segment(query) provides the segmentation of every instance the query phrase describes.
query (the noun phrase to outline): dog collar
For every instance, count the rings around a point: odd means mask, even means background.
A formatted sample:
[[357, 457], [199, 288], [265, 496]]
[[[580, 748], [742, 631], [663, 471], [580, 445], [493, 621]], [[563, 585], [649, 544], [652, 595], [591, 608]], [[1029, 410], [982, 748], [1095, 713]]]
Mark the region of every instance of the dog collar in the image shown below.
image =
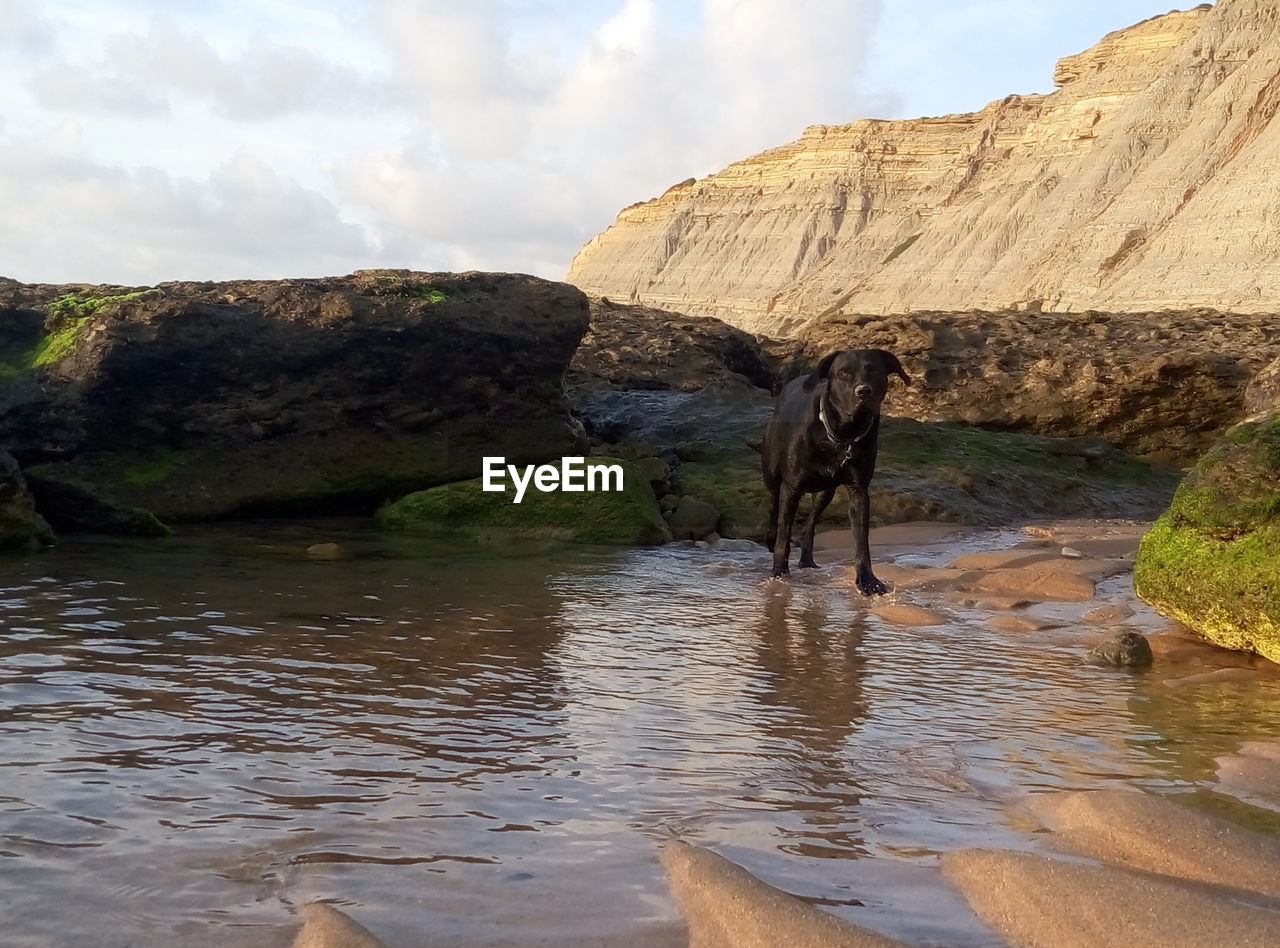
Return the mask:
[[845, 441], [838, 438], [826, 412], [826, 395], [825, 391], [819, 400], [818, 419], [822, 424], [829, 440], [834, 445], [845, 449], [843, 457], [840, 462], [841, 466], [847, 464], [851, 461], [855, 446], [868, 435], [875, 421], [874, 415], [864, 431], [850, 441]]

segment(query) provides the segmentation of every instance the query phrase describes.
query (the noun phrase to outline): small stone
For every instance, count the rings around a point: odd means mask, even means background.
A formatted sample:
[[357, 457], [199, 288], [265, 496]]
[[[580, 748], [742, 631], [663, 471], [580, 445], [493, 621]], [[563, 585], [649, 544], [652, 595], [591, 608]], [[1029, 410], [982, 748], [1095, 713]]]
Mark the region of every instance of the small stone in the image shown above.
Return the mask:
[[675, 539], [685, 539], [702, 540], [716, 530], [720, 515], [715, 507], [690, 495], [686, 495], [680, 499], [669, 520], [672, 534]]
[[1108, 665], [1118, 667], [1146, 667], [1152, 665], [1153, 657], [1151, 647], [1145, 636], [1133, 630], [1125, 630], [1109, 637], [1089, 652], [1088, 659], [1091, 663]]
[[720, 552], [757, 552], [765, 548], [753, 540], [724, 538], [723, 537], [714, 541], [712, 545], [713, 549]]
[[347, 550], [338, 543], [330, 542], [311, 544], [306, 551], [309, 558], [320, 560], [336, 560], [345, 558], [348, 554]]
[[1116, 602], [1103, 605], [1085, 612], [1082, 616], [1083, 621], [1090, 624], [1102, 625], [1120, 622], [1133, 616], [1135, 611], [1129, 604], [1122, 602]]
[[644, 475], [649, 483], [655, 485], [665, 484], [670, 475], [670, 469], [667, 463], [660, 457], [647, 457], [634, 461], [635, 465]]
[[1061, 549], [1061, 556], [1071, 559], [1082, 559], [1085, 555], [1083, 552], [1076, 548], [1067, 546]]

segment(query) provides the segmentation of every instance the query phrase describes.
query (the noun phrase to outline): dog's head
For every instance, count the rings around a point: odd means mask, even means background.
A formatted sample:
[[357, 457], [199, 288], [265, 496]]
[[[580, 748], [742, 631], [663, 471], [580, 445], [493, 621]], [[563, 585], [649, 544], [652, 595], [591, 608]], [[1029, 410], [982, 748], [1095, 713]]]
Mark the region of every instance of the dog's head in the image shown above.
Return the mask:
[[853, 349], [834, 352], [824, 357], [814, 372], [816, 378], [827, 383], [828, 398], [840, 414], [847, 417], [857, 413], [878, 412], [888, 389], [890, 374], [896, 375], [909, 385], [911, 381], [898, 358], [893, 354], [881, 349]]

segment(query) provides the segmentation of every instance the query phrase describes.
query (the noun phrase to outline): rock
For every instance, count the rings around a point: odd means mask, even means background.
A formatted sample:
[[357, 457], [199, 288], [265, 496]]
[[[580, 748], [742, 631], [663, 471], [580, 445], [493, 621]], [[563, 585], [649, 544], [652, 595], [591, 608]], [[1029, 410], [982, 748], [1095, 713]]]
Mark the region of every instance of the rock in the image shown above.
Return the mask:
[[1280, 358], [1277, 358], [1259, 371], [1250, 382], [1245, 393], [1245, 410], [1251, 415], [1262, 415], [1280, 411]]
[[1096, 625], [1106, 625], [1122, 621], [1134, 616], [1134, 609], [1126, 602], [1116, 602], [1103, 605], [1087, 611], [1081, 617], [1084, 622]]
[[[619, 390], [653, 390], [696, 391], [715, 381], [744, 383], [767, 391], [775, 385], [775, 365], [790, 358], [764, 349], [758, 338], [717, 319], [690, 315], [590, 298], [591, 326], [573, 357], [567, 379], [571, 387], [585, 383], [602, 383]], [[799, 351], [801, 344], [772, 342], [772, 347]]]
[[384, 948], [383, 943], [343, 913], [325, 904], [316, 902], [302, 907], [304, 923], [292, 944], [292, 948]]
[[1093, 581], [1068, 570], [1057, 562], [1047, 562], [1021, 568], [994, 570], [980, 577], [973, 587], [980, 592], [1009, 597], [1022, 597], [1034, 601], [1087, 601], [1095, 596], [1095, 585]]
[[763, 882], [735, 864], [704, 849], [682, 842], [671, 842], [663, 847], [661, 857], [672, 893], [689, 928], [689, 948], [773, 948], [780, 945], [799, 948], [903, 948], [902, 943], [835, 917]]
[[1149, 873], [1049, 859], [1025, 853], [970, 850], [943, 854], [943, 873], [964, 894], [977, 914], [1013, 944], [1046, 948], [1111, 948], [1120, 944], [1134, 948], [1204, 948], [1208, 946], [1280, 944], [1280, 913], [1246, 904], [1233, 892]]
[[666, 483], [670, 476], [670, 466], [659, 457], [646, 457], [635, 460], [636, 466], [651, 484], [656, 488]]
[[712, 544], [713, 549], [719, 552], [733, 552], [758, 553], [763, 551], [764, 547], [760, 544], [750, 540], [725, 538], [721, 537]]
[[[1110, 34], [1094, 47], [1058, 63], [1058, 89], [1049, 95], [1006, 95], [976, 113], [896, 121], [869, 120], [807, 127], [801, 137], [622, 210], [614, 224], [582, 247], [570, 267], [568, 280], [590, 292], [723, 319], [752, 332], [786, 336], [809, 321], [921, 311], [1008, 310], [1011, 320], [1051, 323], [1059, 311], [1085, 313], [1075, 333], [1105, 367], [1123, 371], [1135, 351], [1121, 347], [1102, 310], [1145, 312], [1178, 305], [1271, 315], [1268, 288], [1280, 281], [1280, 246], [1258, 193], [1266, 193], [1272, 114], [1224, 109], [1222, 102], [1252, 101], [1272, 75], [1280, 32], [1255, 2], [1232, 2], [1169, 13]], [[1109, 392], [1108, 372], [1075, 374], [1066, 369], [1053, 399], [1086, 405], [1091, 386]], [[1233, 319], [1218, 319], [1219, 353], [1246, 352]], [[1045, 368], [1067, 360], [1048, 344]], [[1231, 59], [1204, 57], [1211, 49], [1232, 49]], [[1071, 434], [1099, 434], [1083, 423]], [[1170, 332], [1162, 347], [1183, 341]]]
[[1140, 668], [1150, 666], [1154, 660], [1149, 642], [1142, 634], [1132, 630], [1126, 630], [1115, 633], [1089, 651], [1088, 659], [1091, 663], [1121, 667]]
[[38, 514], [26, 481], [16, 461], [8, 453], [0, 452], [0, 551], [32, 552], [52, 544], [54, 540], [53, 532], [48, 523]]
[[690, 495], [685, 495], [679, 502], [668, 521], [672, 536], [676, 540], [684, 539], [701, 540], [714, 532], [720, 517], [719, 511], [713, 506]]
[[1221, 647], [1259, 653], [1273, 661], [1280, 661], [1280, 411], [1236, 427], [1197, 463], [1181, 484], [1169, 508], [1142, 540], [1134, 570], [1134, 591], [1160, 613], [1175, 619]]
[[1077, 548], [1071, 547], [1063, 547], [1061, 550], [1061, 556], [1072, 559], [1082, 559], [1085, 555], [1082, 551]]
[[482, 479], [450, 484], [411, 494], [377, 511], [378, 525], [390, 531], [426, 535], [509, 536], [603, 544], [644, 545], [666, 542], [672, 537], [661, 516], [653, 490], [642, 473], [630, 462], [599, 457], [591, 462], [623, 467], [623, 491], [570, 493], [561, 491], [540, 492], [531, 487], [518, 505], [510, 492], [484, 492]]
[[1055, 832], [1051, 839], [1056, 848], [1124, 867], [1260, 893], [1280, 899], [1280, 840], [1252, 832], [1228, 821], [1205, 814], [1157, 796], [1130, 791], [1093, 791], [1031, 796], [1030, 809]]
[[678, 505], [680, 499], [678, 495], [668, 493], [662, 496], [660, 500], [660, 509], [665, 513], [673, 511]]
[[334, 561], [347, 558], [350, 554], [343, 546], [334, 542], [314, 543], [306, 548], [306, 553], [309, 558], [319, 560]]
[[946, 623], [947, 617], [937, 611], [910, 604], [900, 603], [886, 603], [874, 606], [872, 612], [884, 620], [897, 625], [918, 627], [942, 625]]
[[531, 463], [584, 452], [585, 439], [562, 394], [562, 375], [589, 321], [586, 297], [568, 285], [515, 275], [362, 271], [349, 276], [319, 279], [163, 284], [154, 288], [7, 285], [0, 302], [0, 365], [0, 422], [16, 457], [34, 476], [87, 486], [101, 499], [119, 508], [142, 508], [167, 521], [196, 520], [252, 513], [367, 513], [393, 495], [481, 474], [481, 457], [502, 454], [511, 463]]
[[169, 535], [172, 531], [147, 510], [116, 505], [84, 485], [34, 474], [28, 481], [38, 509], [58, 532], [82, 532], [132, 536], [157, 537]]

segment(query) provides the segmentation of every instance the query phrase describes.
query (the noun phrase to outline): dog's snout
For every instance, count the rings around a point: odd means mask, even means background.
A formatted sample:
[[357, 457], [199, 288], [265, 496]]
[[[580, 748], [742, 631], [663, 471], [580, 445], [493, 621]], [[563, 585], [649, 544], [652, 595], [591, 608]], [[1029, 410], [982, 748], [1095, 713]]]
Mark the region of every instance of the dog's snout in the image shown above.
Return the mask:
[[873, 393], [873, 389], [870, 385], [863, 383], [854, 387], [854, 394], [860, 399], [865, 399], [870, 398]]

